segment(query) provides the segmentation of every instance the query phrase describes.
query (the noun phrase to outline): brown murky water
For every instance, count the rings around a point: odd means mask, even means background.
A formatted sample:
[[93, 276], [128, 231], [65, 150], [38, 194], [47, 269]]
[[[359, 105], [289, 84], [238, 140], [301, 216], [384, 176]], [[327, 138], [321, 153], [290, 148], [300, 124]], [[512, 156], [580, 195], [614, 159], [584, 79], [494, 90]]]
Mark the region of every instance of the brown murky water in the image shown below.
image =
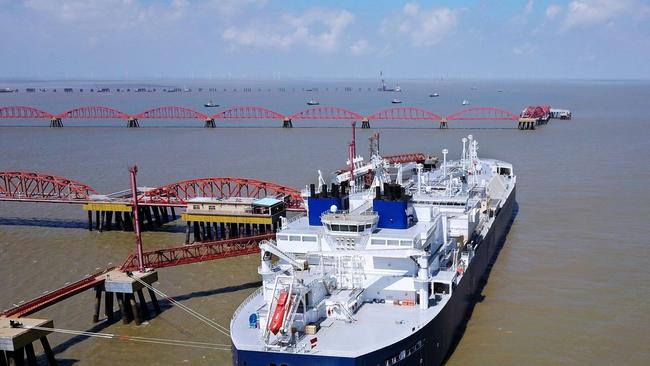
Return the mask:
[[[449, 365], [547, 365], [618, 364], [641, 365], [650, 363], [650, 195], [649, 132], [650, 118], [643, 114], [650, 96], [650, 84], [641, 82], [441, 83], [430, 85], [413, 81], [399, 97], [406, 103], [446, 114], [462, 109], [459, 102], [466, 97], [475, 105], [496, 105], [515, 112], [528, 104], [547, 103], [574, 111], [573, 121], [553, 121], [535, 131], [519, 131], [506, 122], [453, 124], [443, 132], [424, 123], [401, 124], [400, 128], [388, 128], [388, 124], [373, 124], [374, 130], [358, 130], [361, 151], [370, 132], [381, 131], [381, 150], [387, 154], [411, 151], [436, 152], [447, 146], [452, 156], [459, 156], [461, 136], [471, 133], [480, 141], [480, 155], [513, 162], [518, 179], [519, 213], [487, 284]], [[18, 127], [18, 123], [0, 121], [0, 171], [23, 170], [47, 172], [83, 181], [105, 194], [128, 187], [128, 165], [138, 163], [140, 185], [154, 186], [184, 179], [208, 176], [233, 176], [252, 177], [300, 187], [316, 179], [316, 168], [326, 172], [342, 166], [350, 131], [335, 123], [295, 122], [292, 130], [279, 128], [280, 122], [242, 123], [257, 128], [233, 128], [201, 129], [201, 122], [171, 122], [167, 128], [152, 128], [153, 122], [144, 122], [139, 130], [120, 128], [124, 122], [80, 122], [64, 121], [66, 128]], [[7, 308], [112, 263], [117, 265], [133, 248], [133, 233], [86, 231], [83, 211], [75, 206], [1, 202], [0, 211], [0, 308]], [[160, 270], [159, 289], [226, 327], [235, 308], [257, 286], [257, 255]], [[197, 108], [210, 98], [223, 105], [260, 104], [286, 113], [301, 110], [314, 93], [241, 92], [161, 94], [67, 95], [60, 93], [0, 95], [0, 105], [31, 104], [56, 113], [83, 104], [105, 104], [133, 112], [168, 103]], [[135, 364], [152, 365], [197, 364], [223, 365], [231, 363], [228, 352], [55, 335], [50, 337], [61, 364], [96, 365]], [[143, 326], [92, 323], [93, 294], [89, 291], [35, 315], [52, 319], [60, 328], [228, 344], [229, 340], [177, 308], [166, 306], [162, 314]], [[322, 104], [340, 105], [364, 113], [389, 107], [393, 95], [374, 92], [356, 90], [355, 82], [330, 84], [330, 91], [316, 94]], [[184, 237], [173, 224], [163, 230], [143, 234], [146, 249], [180, 244]], [[425, 97], [434, 90], [442, 95], [436, 101]], [[45, 126], [45, 122], [29, 121], [31, 126]], [[346, 85], [355, 86], [354, 92], [343, 92]], [[173, 128], [189, 123], [194, 127]]]

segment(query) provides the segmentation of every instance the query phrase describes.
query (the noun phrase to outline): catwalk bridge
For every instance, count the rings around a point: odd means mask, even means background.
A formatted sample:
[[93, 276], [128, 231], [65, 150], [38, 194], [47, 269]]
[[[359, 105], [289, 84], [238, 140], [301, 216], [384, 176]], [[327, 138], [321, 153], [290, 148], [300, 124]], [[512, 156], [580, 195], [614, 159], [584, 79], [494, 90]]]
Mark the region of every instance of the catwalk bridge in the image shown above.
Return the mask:
[[[403, 106], [384, 109], [368, 115], [364, 115], [344, 108], [333, 106], [317, 106], [290, 114], [284, 114], [259, 106], [248, 105], [231, 107], [213, 115], [208, 115], [198, 111], [179, 106], [163, 106], [150, 109], [139, 113], [131, 114], [107, 106], [83, 106], [56, 114], [48, 112], [29, 106], [10, 106], [0, 107], [0, 119], [11, 120], [37, 120], [42, 119], [50, 121], [50, 127], [63, 127], [63, 120], [81, 120], [85, 121], [104, 120], [125, 120], [127, 127], [139, 127], [142, 120], [178, 120], [198, 121], [208, 128], [215, 128], [219, 121], [235, 120], [239, 121], [253, 120], [282, 121], [282, 127], [291, 128], [294, 121], [325, 121], [329, 120], [354, 121], [362, 121], [361, 128], [370, 128], [371, 121], [418, 121], [434, 123], [438, 123], [439, 128], [447, 128], [449, 123], [453, 121], [518, 121], [518, 129], [533, 129], [540, 119], [535, 115], [523, 116], [495, 107], [475, 107], [464, 109], [446, 116], [416, 107]], [[541, 111], [543, 107], [533, 107], [526, 109], [536, 113]]]

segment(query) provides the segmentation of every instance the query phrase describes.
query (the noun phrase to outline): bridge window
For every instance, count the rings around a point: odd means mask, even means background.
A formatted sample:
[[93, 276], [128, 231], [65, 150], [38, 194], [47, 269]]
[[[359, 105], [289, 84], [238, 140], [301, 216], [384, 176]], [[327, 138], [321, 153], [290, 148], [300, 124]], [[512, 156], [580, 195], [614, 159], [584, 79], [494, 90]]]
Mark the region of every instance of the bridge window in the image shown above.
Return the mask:
[[349, 226], [347, 225], [340, 225], [340, 230], [338, 231], [349, 231]]
[[382, 239], [371, 239], [371, 244], [376, 245], [386, 245], [386, 240]]
[[277, 235], [277, 239], [280, 240], [284, 240], [284, 241], [288, 240], [288, 237], [285, 235]]
[[401, 246], [413, 246], [413, 241], [411, 240], [401, 240], [400, 243]]
[[388, 245], [391, 246], [389, 245], [398, 246], [399, 244], [399, 240], [394, 239], [390, 240], [391, 239], [387, 240], [387, 245]]
[[208, 206], [208, 209], [211, 210], [215, 210], [216, 208], [216, 206], [215, 205], [212, 205]]
[[336, 224], [332, 224], [331, 226], [331, 230], [334, 231], [340, 231], [340, 225]]
[[315, 242], [317, 241], [317, 237], [315, 236], [303, 236], [302, 239], [302, 241], [307, 242]]
[[197, 210], [200, 209], [200, 205], [193, 205], [193, 209]]
[[301, 241], [301, 237], [299, 236], [289, 236], [289, 240], [292, 241]]

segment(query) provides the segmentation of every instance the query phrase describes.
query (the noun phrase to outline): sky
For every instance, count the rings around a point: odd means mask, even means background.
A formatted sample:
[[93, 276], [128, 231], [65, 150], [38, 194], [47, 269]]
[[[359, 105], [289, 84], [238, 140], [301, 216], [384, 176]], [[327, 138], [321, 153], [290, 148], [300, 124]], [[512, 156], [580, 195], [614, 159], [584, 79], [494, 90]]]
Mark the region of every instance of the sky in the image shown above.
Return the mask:
[[589, 79], [650, 79], [650, 0], [454, 0], [404, 2], [383, 0], [365, 1], [176, 0], [0, 0], [0, 79], [171, 79], [175, 78], [224, 79], [377, 78], [381, 69], [388, 78]]

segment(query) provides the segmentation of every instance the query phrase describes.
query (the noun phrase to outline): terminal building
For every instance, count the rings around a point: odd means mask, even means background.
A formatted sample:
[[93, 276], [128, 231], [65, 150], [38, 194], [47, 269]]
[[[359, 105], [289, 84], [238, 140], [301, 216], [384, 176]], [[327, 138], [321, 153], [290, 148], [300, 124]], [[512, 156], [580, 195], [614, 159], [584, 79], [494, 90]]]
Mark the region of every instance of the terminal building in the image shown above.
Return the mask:
[[206, 197], [196, 197], [187, 201], [186, 211], [182, 215], [182, 219], [187, 222], [186, 235], [186, 243], [190, 243], [190, 232], [194, 233], [194, 241], [206, 241], [227, 239], [242, 236], [257, 235], [276, 231], [279, 227], [281, 218], [286, 216], [286, 206], [283, 200], [270, 197], [263, 198], [241, 197], [232, 197], [223, 199]]

